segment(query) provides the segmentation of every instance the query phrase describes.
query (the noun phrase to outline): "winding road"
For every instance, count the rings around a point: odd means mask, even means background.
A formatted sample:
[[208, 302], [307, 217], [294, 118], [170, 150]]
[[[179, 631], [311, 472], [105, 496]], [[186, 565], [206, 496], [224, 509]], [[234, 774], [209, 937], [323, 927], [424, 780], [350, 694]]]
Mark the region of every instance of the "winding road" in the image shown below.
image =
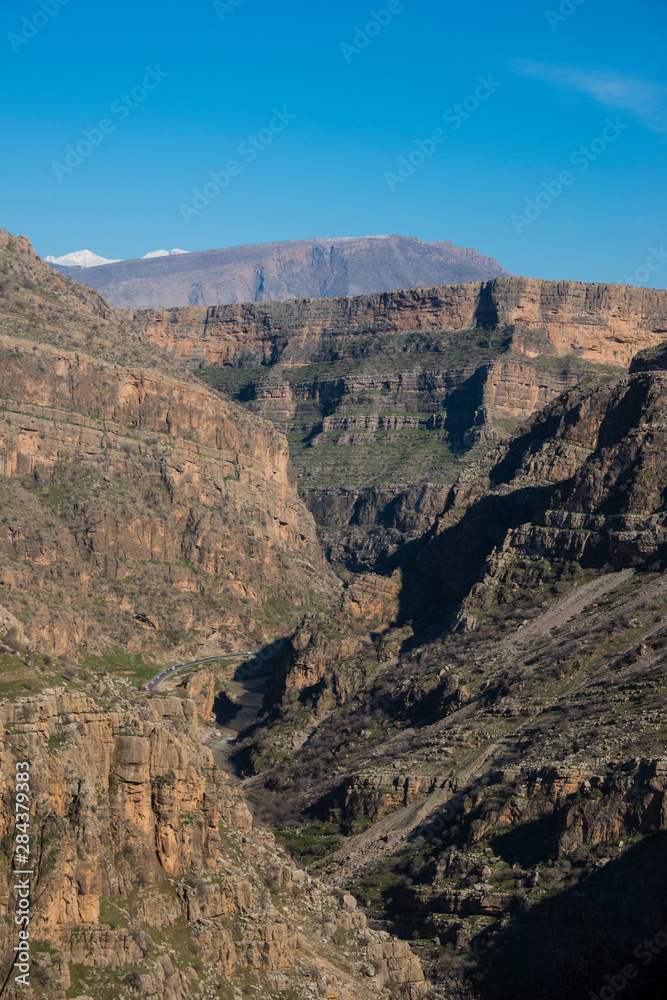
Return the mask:
[[203, 663], [227, 659], [232, 659], [240, 657], [247, 657], [256, 655], [260, 651], [248, 652], [247, 651], [233, 654], [224, 654], [207, 657], [191, 661], [180, 663], [164, 669], [154, 678], [143, 685], [141, 690], [150, 691], [163, 681], [181, 669], [199, 665]]

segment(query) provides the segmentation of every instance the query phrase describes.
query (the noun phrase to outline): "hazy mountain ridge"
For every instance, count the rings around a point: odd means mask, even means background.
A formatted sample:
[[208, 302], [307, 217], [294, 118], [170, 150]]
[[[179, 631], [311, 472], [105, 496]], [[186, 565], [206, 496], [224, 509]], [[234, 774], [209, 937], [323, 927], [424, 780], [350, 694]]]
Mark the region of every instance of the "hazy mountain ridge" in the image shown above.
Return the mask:
[[114, 307], [129, 308], [167, 307], [355, 295], [406, 288], [469, 281], [508, 274], [495, 259], [478, 254], [475, 250], [456, 247], [450, 242], [426, 243], [414, 238], [390, 235], [375, 237], [317, 239], [237, 247], [102, 265], [76, 274], [77, 279], [97, 289]]

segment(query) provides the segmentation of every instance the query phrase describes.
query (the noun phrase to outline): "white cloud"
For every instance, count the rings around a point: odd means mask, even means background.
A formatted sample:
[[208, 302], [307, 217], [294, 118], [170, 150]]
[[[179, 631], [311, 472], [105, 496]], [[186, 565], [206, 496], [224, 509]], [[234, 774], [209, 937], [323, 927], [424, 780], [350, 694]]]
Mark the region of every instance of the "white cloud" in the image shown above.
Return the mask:
[[580, 91], [606, 107], [621, 110], [635, 117], [647, 128], [654, 131], [667, 132], [667, 85], [648, 80], [598, 71], [587, 71], [569, 67], [557, 67], [521, 59], [514, 64], [518, 73], [526, 77], [543, 80]]

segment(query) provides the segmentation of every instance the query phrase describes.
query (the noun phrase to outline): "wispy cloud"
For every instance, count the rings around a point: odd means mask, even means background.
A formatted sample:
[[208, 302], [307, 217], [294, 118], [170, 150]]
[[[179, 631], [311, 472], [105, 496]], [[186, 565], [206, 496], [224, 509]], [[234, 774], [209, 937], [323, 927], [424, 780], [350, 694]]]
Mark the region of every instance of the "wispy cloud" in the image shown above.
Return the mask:
[[558, 67], [526, 60], [519, 60], [514, 63], [514, 67], [519, 74], [526, 77], [543, 80], [580, 91], [606, 107], [621, 110], [635, 117], [648, 129], [667, 133], [667, 86], [650, 80], [599, 71], [587, 71], [569, 67]]

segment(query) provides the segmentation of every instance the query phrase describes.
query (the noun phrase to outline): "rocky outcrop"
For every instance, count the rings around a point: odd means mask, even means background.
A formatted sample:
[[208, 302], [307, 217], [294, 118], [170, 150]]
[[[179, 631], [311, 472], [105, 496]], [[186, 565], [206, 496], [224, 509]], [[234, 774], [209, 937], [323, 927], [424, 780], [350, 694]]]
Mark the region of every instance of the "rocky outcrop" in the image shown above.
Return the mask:
[[176, 311], [155, 310], [131, 314], [135, 323], [149, 341], [191, 363], [229, 364], [251, 355], [267, 365], [279, 358], [282, 365], [319, 363], [342, 341], [391, 333], [469, 330], [478, 327], [509, 331], [513, 350], [526, 357], [575, 355], [592, 362], [627, 367], [637, 351], [660, 344], [667, 334], [667, 292], [619, 285], [540, 281], [536, 279], [501, 277], [485, 282], [418, 289], [356, 297], [184, 309]]
[[[332, 998], [378, 996], [378, 987], [398, 983], [411, 984], [415, 998], [424, 991], [423, 972], [407, 946], [369, 930], [352, 897], [336, 898], [278, 851], [270, 833], [251, 833], [252, 819], [242, 798], [196, 739], [197, 709], [190, 699], [156, 697], [133, 704], [116, 683], [113, 709], [82, 693], [52, 690], [39, 697], [0, 703], [0, 771], [5, 791], [0, 812], [0, 833], [9, 840], [14, 832], [13, 784], [16, 760], [28, 760], [34, 852], [30, 932], [33, 943], [32, 984], [49, 988], [49, 996], [62, 1000], [75, 983], [87, 994], [120, 976], [126, 996], [160, 995], [169, 1000], [185, 1000], [244, 973], [252, 978], [269, 998], [288, 988], [306, 988], [315, 979], [318, 995]], [[0, 899], [4, 912], [14, 911], [17, 901], [11, 856], [0, 857]], [[13, 962], [14, 927], [3, 922], [0, 943], [5, 969]], [[337, 964], [335, 940], [343, 933], [353, 949]], [[363, 986], [369, 974], [378, 986]], [[7, 996], [17, 995], [13, 981]], [[26, 989], [20, 996], [38, 995]]]
[[[72, 652], [84, 645], [95, 656], [120, 643], [135, 651], [166, 643], [189, 653], [215, 635], [220, 649], [247, 648], [246, 632], [255, 630], [272, 639], [261, 610], [279, 591], [292, 602], [296, 612], [333, 586], [316, 541], [313, 520], [298, 498], [285, 440], [272, 427], [179, 373], [124, 366], [89, 354], [6, 334], [0, 336], [0, 412], [2, 520], [0, 527], [0, 577], [6, 608], [20, 621], [28, 643], [56, 656]], [[27, 270], [38, 267], [24, 246]], [[94, 312], [84, 313], [80, 321], [93, 322]], [[113, 339], [106, 346], [113, 357]]]

